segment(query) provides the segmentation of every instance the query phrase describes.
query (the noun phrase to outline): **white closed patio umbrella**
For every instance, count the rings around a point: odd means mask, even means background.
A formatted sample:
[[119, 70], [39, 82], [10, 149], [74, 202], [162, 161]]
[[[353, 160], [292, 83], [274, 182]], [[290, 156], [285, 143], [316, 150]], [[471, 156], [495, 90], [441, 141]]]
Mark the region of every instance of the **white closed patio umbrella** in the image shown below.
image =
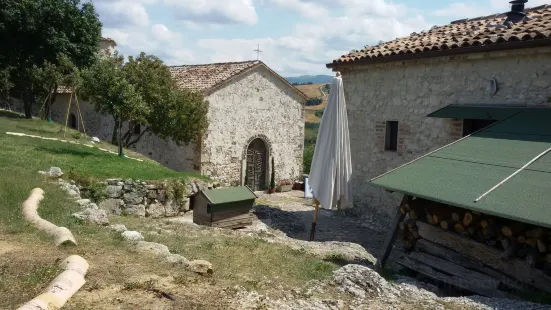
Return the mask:
[[332, 81], [327, 105], [323, 114], [317, 138], [309, 179], [310, 185], [314, 194], [315, 211], [311, 231], [310, 240], [313, 240], [315, 232], [318, 210], [320, 203], [322, 208], [333, 210], [348, 207], [352, 199], [351, 181], [352, 169], [350, 150], [350, 143], [347, 114], [342, 78], [338, 72], [336, 76]]

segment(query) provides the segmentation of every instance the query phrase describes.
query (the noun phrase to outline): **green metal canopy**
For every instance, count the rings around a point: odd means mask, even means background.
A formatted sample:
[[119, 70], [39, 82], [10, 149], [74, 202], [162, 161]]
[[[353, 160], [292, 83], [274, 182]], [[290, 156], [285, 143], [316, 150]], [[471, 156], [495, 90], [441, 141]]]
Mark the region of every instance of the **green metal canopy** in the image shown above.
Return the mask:
[[551, 147], [551, 109], [523, 109], [510, 116], [473, 135], [416, 160], [402, 167], [376, 178], [371, 181], [373, 185], [398, 192], [480, 212], [542, 226], [551, 227], [551, 152], [544, 155], [476, 203], [475, 200], [542, 153]]
[[527, 108], [523, 106], [505, 105], [449, 105], [430, 114], [427, 117], [444, 118], [469, 119], [492, 120], [503, 120]]

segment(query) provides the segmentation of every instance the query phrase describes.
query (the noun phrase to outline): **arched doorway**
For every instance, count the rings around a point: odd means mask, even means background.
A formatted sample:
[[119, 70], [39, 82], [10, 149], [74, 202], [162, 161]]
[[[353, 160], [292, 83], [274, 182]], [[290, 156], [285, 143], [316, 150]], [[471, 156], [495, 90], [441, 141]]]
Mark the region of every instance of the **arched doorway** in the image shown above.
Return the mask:
[[74, 113], [70, 113], [69, 118], [69, 127], [73, 129], [77, 129], [77, 119], [75, 114]]
[[266, 179], [268, 164], [268, 155], [267, 148], [265, 143], [262, 139], [258, 138], [252, 141], [247, 147], [246, 164], [246, 168], [245, 181], [246, 185], [250, 187], [254, 191], [258, 191], [266, 189]]

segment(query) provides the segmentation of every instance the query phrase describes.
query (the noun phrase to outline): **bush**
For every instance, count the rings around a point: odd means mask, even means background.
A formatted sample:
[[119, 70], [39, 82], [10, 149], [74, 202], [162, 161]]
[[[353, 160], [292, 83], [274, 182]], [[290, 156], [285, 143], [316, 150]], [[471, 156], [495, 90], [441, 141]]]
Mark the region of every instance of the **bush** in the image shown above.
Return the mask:
[[320, 98], [312, 98], [310, 99], [306, 102], [306, 106], [314, 106], [319, 105], [324, 101]]
[[311, 166], [315, 148], [315, 144], [307, 144], [309, 145], [305, 145], [303, 156], [304, 173], [309, 175]]
[[315, 116], [319, 118], [322, 118], [324, 111], [324, 109], [320, 109], [322, 110], [318, 110], [315, 112]]

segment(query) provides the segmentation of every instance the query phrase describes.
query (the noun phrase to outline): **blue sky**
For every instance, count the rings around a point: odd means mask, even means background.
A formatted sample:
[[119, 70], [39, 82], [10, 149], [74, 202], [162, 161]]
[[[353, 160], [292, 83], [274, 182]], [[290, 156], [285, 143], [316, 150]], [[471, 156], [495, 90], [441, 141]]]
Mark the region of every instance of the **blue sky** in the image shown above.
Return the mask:
[[[259, 58], [282, 76], [332, 74], [324, 65], [352, 49], [360, 49], [366, 45], [374, 45], [381, 40], [390, 40], [458, 19], [508, 11], [508, 0], [297, 0], [93, 0], [104, 26], [103, 35], [114, 39], [118, 44], [117, 49], [126, 56], [135, 55], [142, 51], [158, 56], [169, 65], [194, 64], [257, 59], [254, 50], [259, 43], [262, 53]], [[551, 3], [551, 0], [529, 0], [528, 7]]]

